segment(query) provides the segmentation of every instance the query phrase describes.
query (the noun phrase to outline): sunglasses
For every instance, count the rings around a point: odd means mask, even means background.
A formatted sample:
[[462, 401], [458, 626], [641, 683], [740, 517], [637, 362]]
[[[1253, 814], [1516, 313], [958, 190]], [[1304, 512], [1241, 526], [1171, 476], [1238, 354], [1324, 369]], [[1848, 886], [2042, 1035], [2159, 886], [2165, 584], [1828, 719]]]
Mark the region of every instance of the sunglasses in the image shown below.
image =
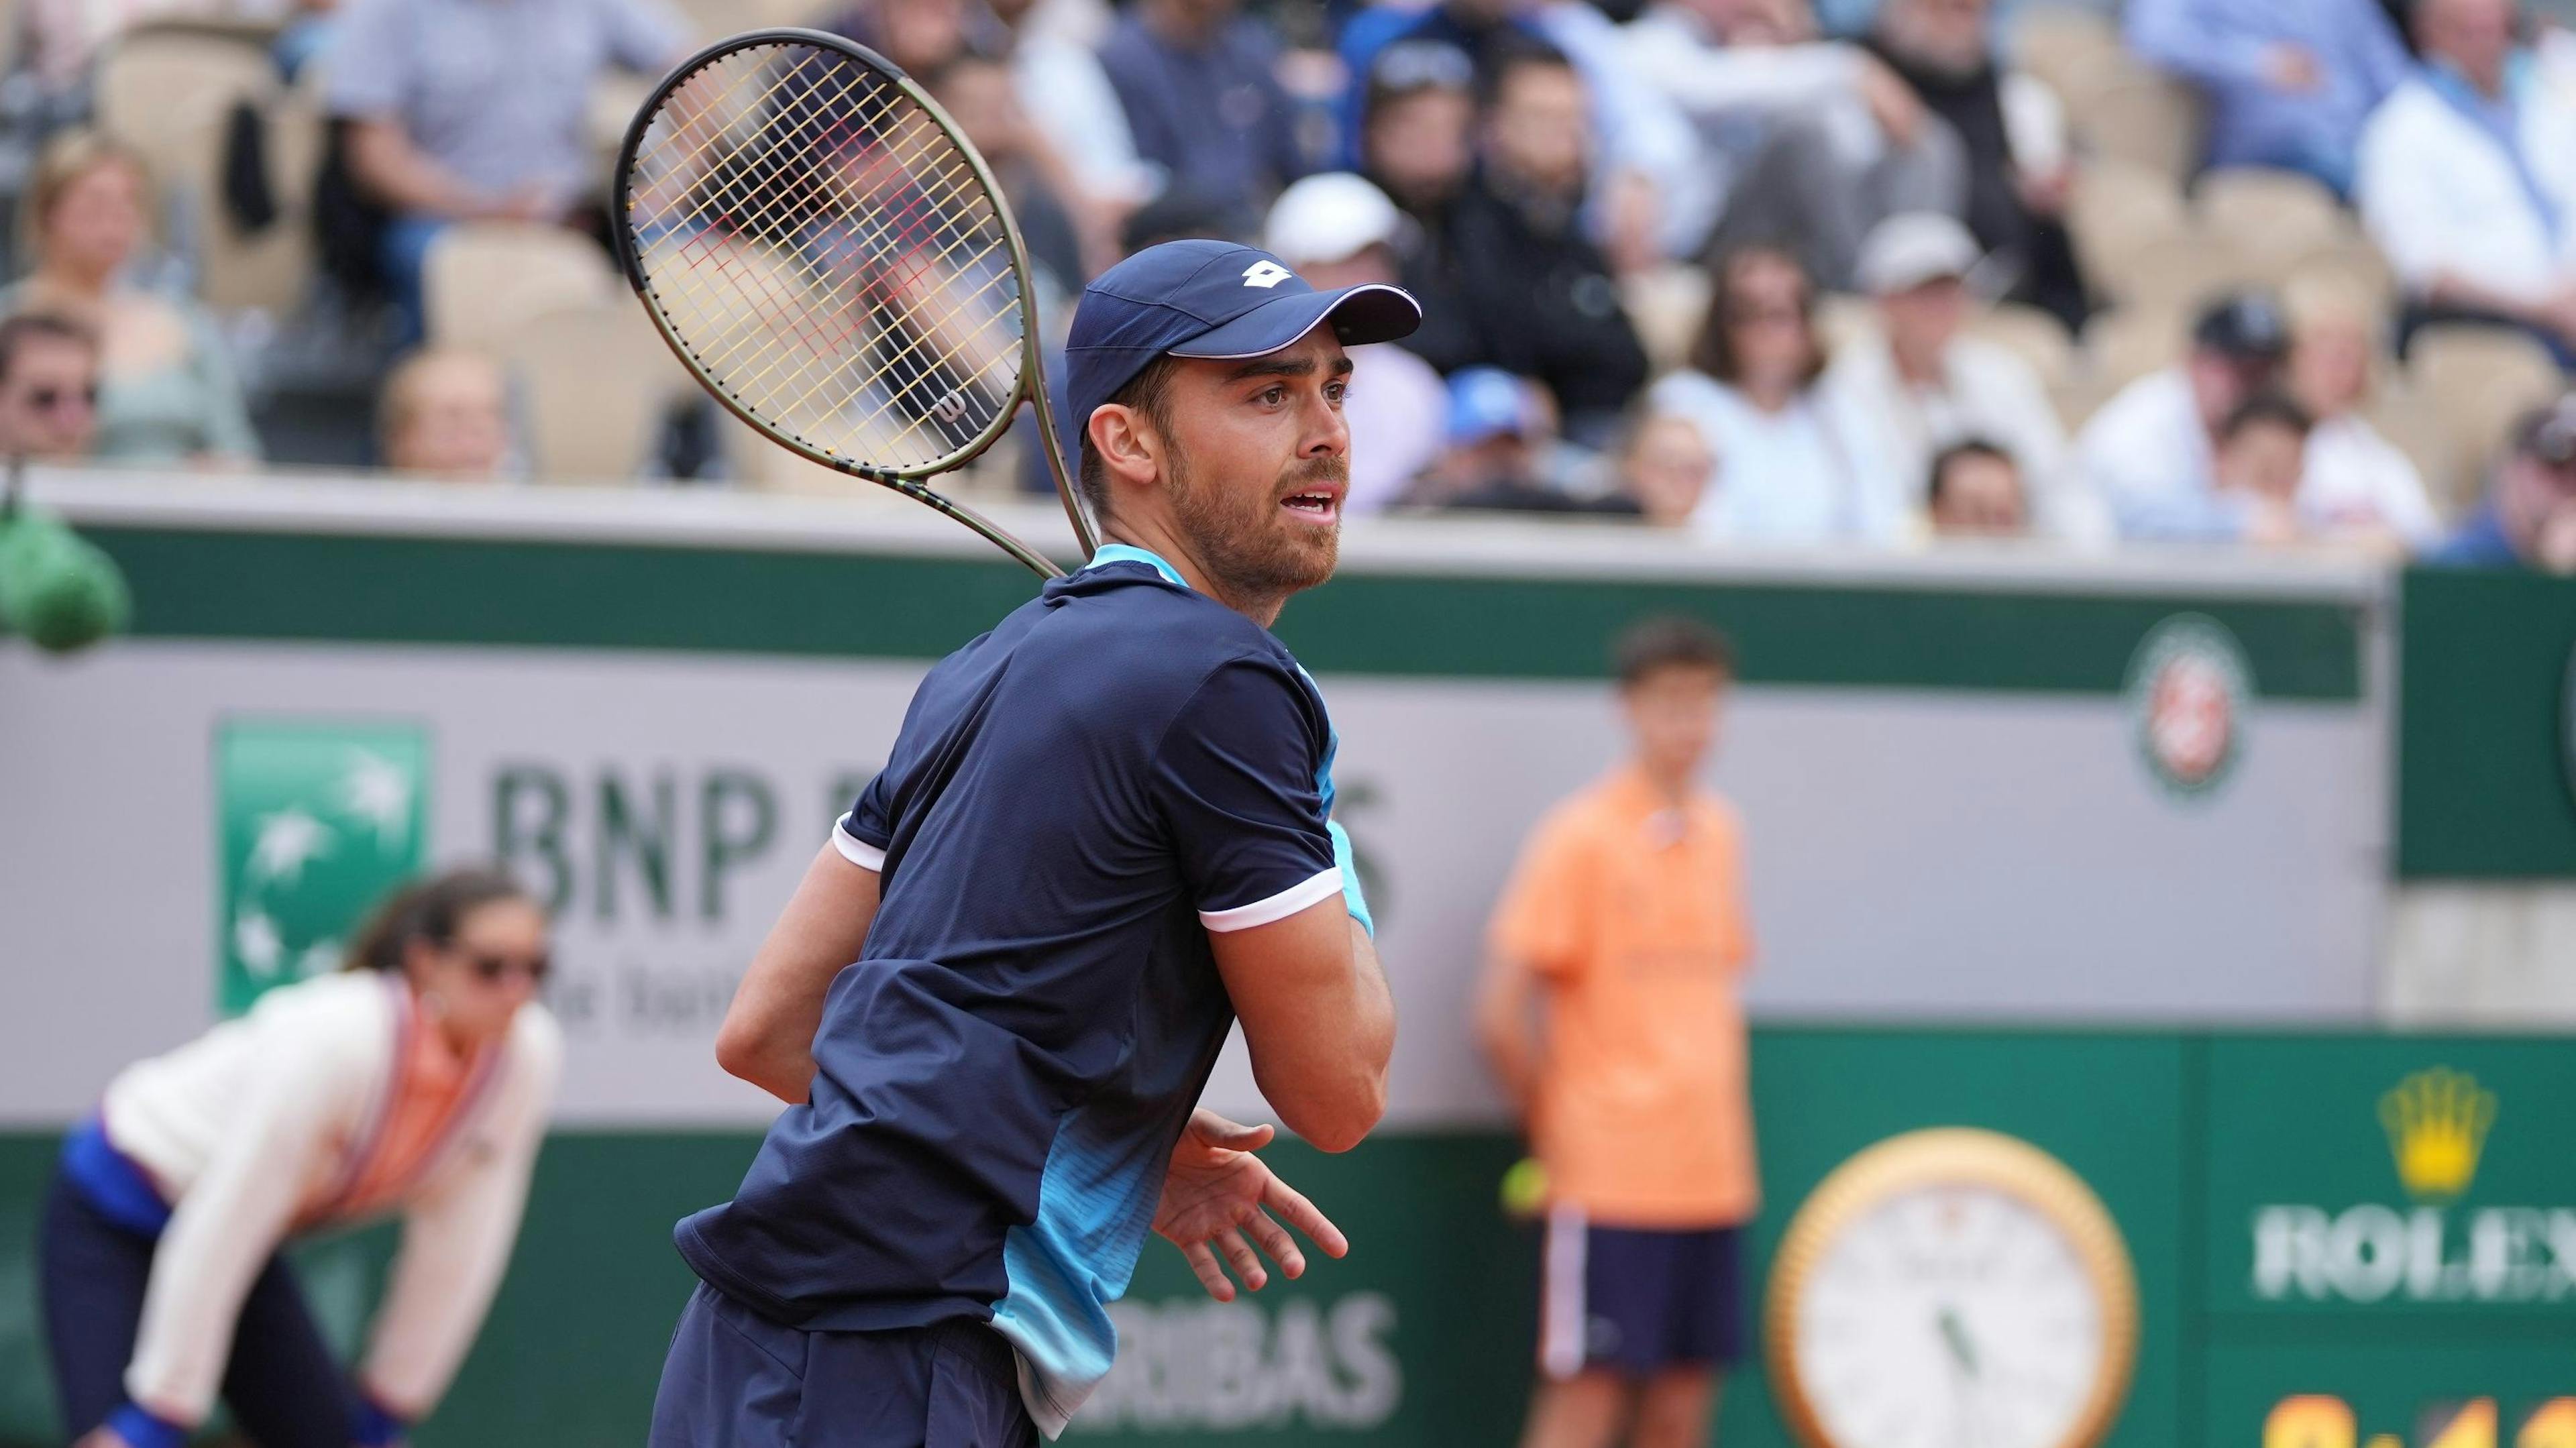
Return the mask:
[[1741, 303], [1732, 309], [1730, 324], [1738, 327], [1760, 325], [1801, 325], [1805, 320], [1805, 311], [1795, 304]]
[[550, 957], [543, 953], [523, 958], [490, 954], [468, 953], [465, 962], [478, 979], [486, 984], [498, 984], [514, 974], [524, 975], [531, 985], [542, 985], [551, 969]]

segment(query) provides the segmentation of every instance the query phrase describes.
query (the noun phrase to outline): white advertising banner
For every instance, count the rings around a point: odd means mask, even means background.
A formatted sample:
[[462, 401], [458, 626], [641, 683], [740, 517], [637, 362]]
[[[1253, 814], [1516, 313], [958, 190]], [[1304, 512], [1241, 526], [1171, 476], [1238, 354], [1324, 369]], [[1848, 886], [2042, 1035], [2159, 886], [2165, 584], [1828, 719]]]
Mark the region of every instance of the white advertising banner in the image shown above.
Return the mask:
[[[709, 1045], [736, 978], [834, 818], [886, 754], [920, 663], [564, 650], [136, 641], [66, 664], [0, 650], [0, 912], [10, 1006], [0, 1017], [0, 1120], [51, 1123], [79, 1113], [122, 1060], [175, 1043], [211, 1020], [228, 970], [252, 982], [327, 965], [337, 939], [301, 916], [349, 912], [350, 861], [387, 860], [381, 842], [418, 824], [428, 862], [498, 856], [559, 905], [559, 978], [549, 991], [574, 1044], [560, 1115], [567, 1124], [737, 1124], [765, 1118], [769, 1101], [714, 1069]], [[2238, 724], [2240, 757], [2217, 798], [2183, 798], [2141, 762], [2121, 700], [1751, 685], [1736, 694], [1714, 778], [1746, 816], [1759, 959], [1750, 1001], [1773, 1018], [2352, 1018], [2367, 1012], [2379, 880], [2373, 722], [2349, 706], [2266, 703]], [[1496, 1115], [1464, 1024], [1483, 922], [1530, 821], [1613, 759], [1619, 734], [1604, 683], [1323, 677], [1340, 732], [1343, 812], [1369, 867], [1405, 1027], [1392, 1090], [1397, 1124], [1472, 1122]], [[1239, 1059], [1228, 1059], [1214, 1097], [1229, 1110], [1259, 1110]], [[262, 775], [263, 748], [310, 762], [296, 778]]]

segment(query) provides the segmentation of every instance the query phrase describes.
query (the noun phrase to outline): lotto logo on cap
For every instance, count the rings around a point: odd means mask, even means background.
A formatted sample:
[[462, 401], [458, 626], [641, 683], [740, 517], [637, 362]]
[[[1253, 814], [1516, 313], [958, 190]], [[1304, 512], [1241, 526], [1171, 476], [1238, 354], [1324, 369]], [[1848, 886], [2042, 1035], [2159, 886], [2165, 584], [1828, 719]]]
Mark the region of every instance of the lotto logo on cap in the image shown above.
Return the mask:
[[1370, 283], [1328, 292], [1317, 291], [1276, 256], [1257, 248], [1213, 239], [1167, 242], [1129, 257], [1091, 283], [1077, 307], [1067, 344], [1069, 423], [1075, 430], [1151, 361], [1164, 355], [1204, 359], [1252, 358], [1283, 350], [1327, 322], [1346, 346], [1394, 340], [1410, 334], [1421, 321], [1420, 306], [1410, 294], [1390, 284]]

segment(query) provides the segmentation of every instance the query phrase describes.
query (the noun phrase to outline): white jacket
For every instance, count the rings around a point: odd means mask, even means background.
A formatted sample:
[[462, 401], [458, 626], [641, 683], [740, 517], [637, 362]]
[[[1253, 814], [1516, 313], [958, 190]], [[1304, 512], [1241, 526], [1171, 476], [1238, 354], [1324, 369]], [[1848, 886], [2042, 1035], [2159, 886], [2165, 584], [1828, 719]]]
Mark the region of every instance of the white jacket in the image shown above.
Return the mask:
[[2521, 95], [2517, 127], [2536, 182], [2553, 200], [2563, 219], [2557, 237], [2551, 236], [2504, 147], [2439, 96], [2421, 75], [2405, 81], [2374, 110], [2358, 143], [2355, 183], [2356, 201], [2366, 228], [2406, 287], [2419, 292], [2446, 273], [2522, 300], [2537, 301], [2576, 275], [2576, 106], [2562, 93], [2568, 80], [2563, 70], [2548, 68], [2534, 74]]
[[1886, 337], [1874, 332], [1840, 346], [1822, 384], [1841, 403], [1844, 416], [1864, 420], [1878, 432], [1877, 450], [1913, 502], [1927, 497], [1931, 462], [1942, 448], [1974, 436], [2001, 446], [2017, 463], [2036, 531], [2085, 543], [2107, 541], [2112, 532], [2108, 511], [2069, 462], [2069, 444], [2041, 382], [2029, 364], [2007, 349], [1975, 336], [1954, 338], [1942, 355], [1943, 381], [1938, 388], [1917, 388], [1900, 377]]
[[[108, 1141], [146, 1172], [174, 1207], [153, 1261], [136, 1348], [125, 1378], [129, 1398], [156, 1414], [190, 1425], [207, 1415], [229, 1356], [236, 1320], [250, 1284], [292, 1230], [346, 1222], [331, 1210], [334, 1198], [363, 1171], [375, 1147], [412, 1010], [410, 989], [396, 977], [366, 972], [321, 977], [269, 993], [243, 1018], [225, 1022], [185, 1046], [126, 1068], [107, 1088], [102, 1117]], [[541, 1004], [519, 1010], [510, 1037], [436, 1152], [393, 1201], [405, 1218], [402, 1242], [362, 1374], [367, 1388], [386, 1408], [416, 1420], [441, 1396], [477, 1330], [510, 1254], [563, 1052], [559, 1028]]]

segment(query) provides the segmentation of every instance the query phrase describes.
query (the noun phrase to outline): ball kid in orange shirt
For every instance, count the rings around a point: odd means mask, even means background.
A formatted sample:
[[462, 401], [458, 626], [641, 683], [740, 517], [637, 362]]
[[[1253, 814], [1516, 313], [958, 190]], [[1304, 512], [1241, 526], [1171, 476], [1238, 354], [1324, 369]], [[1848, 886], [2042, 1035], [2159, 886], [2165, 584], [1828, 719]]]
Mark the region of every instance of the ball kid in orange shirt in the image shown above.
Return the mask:
[[1753, 953], [1743, 900], [1741, 828], [1730, 806], [1695, 780], [1713, 745], [1733, 658], [1724, 638], [1689, 620], [1663, 619], [1636, 626], [1619, 644], [1619, 695], [1634, 745], [1627, 763], [1553, 808], [1534, 828], [1490, 926], [1491, 961], [1477, 1011], [1479, 1034], [1498, 1076], [1521, 1109], [1548, 1186], [1539, 1353], [1542, 1377], [1521, 1448], [1604, 1448], [1631, 1411], [1640, 1448], [1704, 1444], [1722, 1370], [1743, 1353], [1745, 1304], [1741, 1230], [1759, 1206], [1743, 1022], [1735, 988]]

